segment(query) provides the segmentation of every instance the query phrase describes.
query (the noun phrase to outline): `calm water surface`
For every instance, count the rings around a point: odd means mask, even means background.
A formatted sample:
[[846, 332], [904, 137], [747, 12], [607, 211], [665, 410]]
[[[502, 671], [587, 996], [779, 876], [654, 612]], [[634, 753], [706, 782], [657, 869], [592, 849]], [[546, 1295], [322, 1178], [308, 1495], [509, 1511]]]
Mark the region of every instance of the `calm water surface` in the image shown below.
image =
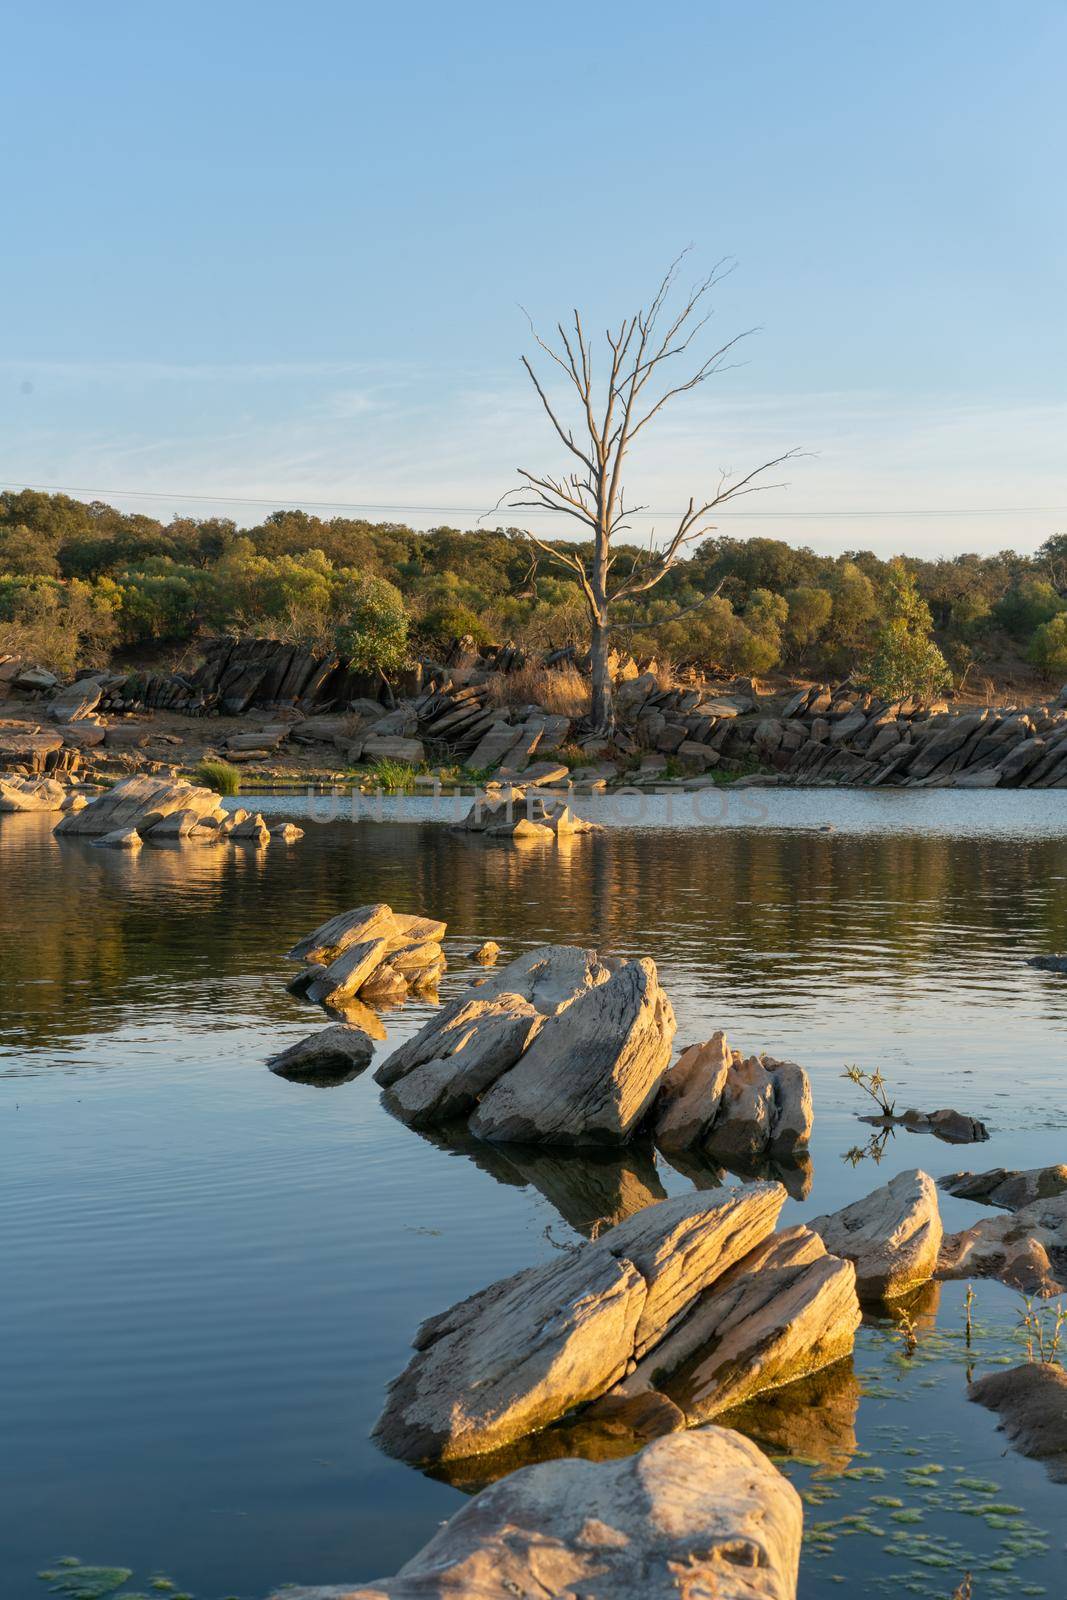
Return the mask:
[[[1067, 797], [1055, 793], [886, 795], [750, 792], [702, 827], [650, 800], [641, 814], [563, 852], [507, 849], [453, 834], [435, 820], [445, 802], [393, 802], [378, 821], [319, 823], [293, 849], [146, 849], [134, 858], [51, 837], [52, 818], [0, 818], [0, 1349], [0, 1596], [44, 1595], [34, 1572], [62, 1553], [136, 1568], [139, 1589], [161, 1570], [201, 1598], [263, 1596], [282, 1581], [355, 1581], [394, 1571], [463, 1500], [462, 1490], [382, 1457], [367, 1436], [420, 1318], [632, 1207], [698, 1183], [639, 1147], [618, 1161], [441, 1148], [386, 1116], [371, 1076], [325, 1090], [276, 1079], [263, 1060], [319, 1025], [321, 1013], [285, 993], [284, 949], [334, 911], [374, 899], [448, 919], [446, 996], [471, 975], [465, 952], [492, 937], [510, 954], [546, 941], [653, 955], [678, 1014], [680, 1045], [725, 1027], [736, 1044], [801, 1060], [813, 1077], [817, 1116], [810, 1188], [794, 1173], [787, 1221], [835, 1208], [914, 1164], [933, 1172], [1051, 1162], [1067, 1156], [1067, 981], [1025, 967], [1027, 954], [1067, 949]], [[781, 1455], [809, 1502], [801, 1595], [950, 1594], [965, 1565], [977, 1567], [976, 1595], [1062, 1592], [1064, 1496], [1035, 1465], [1006, 1452], [991, 1415], [966, 1402], [961, 1286], [948, 1285], [919, 1306], [920, 1356], [907, 1362], [887, 1322], [862, 1329], [854, 1361], [799, 1398], [756, 1409], [746, 1424]], [[902, 1134], [874, 1162], [857, 1091], [839, 1076], [850, 1061], [883, 1068], [901, 1105], [954, 1105], [989, 1122], [991, 1142], [968, 1150]], [[976, 1369], [1010, 1358], [1018, 1297], [979, 1284]], [[385, 1014], [388, 1052], [429, 1014], [421, 1002]], [[945, 1223], [958, 1227], [980, 1211], [949, 1199]], [[302, 802], [257, 800], [264, 808], [299, 817]]]

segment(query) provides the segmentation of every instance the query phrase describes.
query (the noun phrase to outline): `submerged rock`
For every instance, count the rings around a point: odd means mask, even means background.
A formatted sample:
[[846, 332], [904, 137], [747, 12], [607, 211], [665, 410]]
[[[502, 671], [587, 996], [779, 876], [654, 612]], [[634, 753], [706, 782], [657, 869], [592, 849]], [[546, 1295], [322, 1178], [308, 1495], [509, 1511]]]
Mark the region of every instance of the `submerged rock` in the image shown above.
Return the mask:
[[489, 940], [470, 952], [469, 959], [484, 965], [491, 965], [495, 963], [501, 952], [500, 947], [496, 942]]
[[1025, 1293], [1044, 1297], [1067, 1292], [1067, 1193], [1058, 1193], [1049, 1198], [1036, 1200], [1010, 1214], [985, 1217], [970, 1228], [944, 1237], [936, 1274], [946, 1280], [987, 1275]]
[[1050, 1478], [1057, 1482], [1067, 1482], [1067, 1373], [1058, 1363], [1028, 1362], [1013, 1368], [985, 1375], [970, 1386], [967, 1397], [999, 1414], [1000, 1426], [1013, 1446], [1023, 1455], [1043, 1462]]
[[1067, 973], [1067, 955], [1048, 954], [1030, 957], [1027, 964], [1041, 970], [1060, 973]]
[[986, 1142], [989, 1138], [988, 1128], [979, 1120], [950, 1108], [943, 1108], [927, 1113], [911, 1108], [898, 1115], [890, 1113], [860, 1117], [860, 1120], [870, 1125], [881, 1127], [902, 1127], [911, 1133], [931, 1133], [945, 1142], [952, 1143]]
[[864, 1198], [832, 1214], [814, 1218], [810, 1224], [832, 1253], [855, 1262], [857, 1290], [861, 1298], [894, 1298], [931, 1279], [936, 1269], [943, 1234], [935, 1184], [927, 1174], [916, 1169], [900, 1174]]
[[360, 1586], [283, 1590], [273, 1600], [411, 1600], [513, 1600], [526, 1596], [594, 1596], [619, 1600], [795, 1600], [802, 1525], [800, 1496], [754, 1444], [731, 1430], [711, 1427], [655, 1440], [639, 1453], [617, 1461], [561, 1460], [525, 1468], [491, 1485], [458, 1511], [395, 1576]]
[[779, 1061], [769, 1056], [744, 1058], [739, 1050], [731, 1050], [725, 1034], [719, 1030], [706, 1043], [690, 1046], [666, 1074], [655, 1107], [654, 1138], [666, 1152], [700, 1147], [724, 1160], [734, 1157], [750, 1159], [766, 1154], [787, 1155], [808, 1145], [814, 1121], [812, 1094], [807, 1074], [796, 1063]]
[[120, 828], [93, 839], [93, 844], [98, 847], [102, 847], [134, 851], [142, 848], [143, 842], [138, 830], [131, 828]]
[[388, 1104], [399, 1116], [422, 1128], [469, 1115], [471, 1130], [484, 1139], [535, 1144], [608, 1144], [626, 1141], [650, 1106], [667, 1066], [676, 1022], [651, 960], [603, 959], [594, 951], [564, 945], [533, 950], [478, 982], [434, 1016], [378, 1069], [376, 1080], [389, 1089]]

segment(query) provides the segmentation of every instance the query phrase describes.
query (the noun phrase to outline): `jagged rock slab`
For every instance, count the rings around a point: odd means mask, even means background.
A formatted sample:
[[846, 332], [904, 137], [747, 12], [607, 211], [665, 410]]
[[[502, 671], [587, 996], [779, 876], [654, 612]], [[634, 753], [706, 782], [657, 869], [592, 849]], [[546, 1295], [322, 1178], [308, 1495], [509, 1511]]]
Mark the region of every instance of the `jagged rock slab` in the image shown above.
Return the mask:
[[861, 1298], [894, 1298], [929, 1280], [936, 1270], [943, 1237], [935, 1183], [925, 1172], [915, 1169], [901, 1174], [860, 1200], [836, 1212], [813, 1219], [809, 1226], [822, 1237], [830, 1253], [855, 1262], [857, 1291]]
[[985, 1375], [970, 1386], [967, 1397], [999, 1414], [1001, 1428], [1013, 1446], [1023, 1455], [1043, 1462], [1050, 1478], [1057, 1482], [1067, 1482], [1067, 1373], [1058, 1363], [1028, 1362], [1013, 1368]]
[[386, 1090], [387, 1104], [413, 1127], [431, 1127], [471, 1113], [483, 1093], [516, 1063], [544, 1021], [542, 1014], [520, 995], [506, 993], [493, 999], [470, 998], [424, 1041], [420, 1058]]
[[334, 915], [286, 952], [289, 959], [328, 964], [349, 945], [385, 935], [397, 939], [402, 935], [407, 942], [439, 941], [444, 935], [447, 924], [426, 918], [395, 913], [384, 902], [360, 907]]
[[983, 1218], [972, 1227], [944, 1237], [938, 1262], [937, 1276], [944, 1279], [991, 1276], [1024, 1293], [1046, 1297], [1067, 1292], [1067, 1192], [1027, 1204], [1014, 1213]]
[[335, 1081], [339, 1073], [354, 1075], [368, 1065], [373, 1055], [373, 1040], [362, 1028], [346, 1024], [335, 1024], [322, 1029], [269, 1058], [267, 1064], [274, 1073], [284, 1077], [312, 1080], [320, 1075]]
[[422, 1325], [415, 1338], [416, 1353], [405, 1372], [394, 1381], [373, 1435], [387, 1452], [413, 1462], [455, 1459], [489, 1452], [548, 1425], [604, 1393], [625, 1376], [636, 1359], [659, 1340], [690, 1302], [771, 1232], [785, 1197], [779, 1185], [755, 1185], [736, 1190], [692, 1195], [656, 1203], [565, 1256], [497, 1282]]
[[802, 1527], [800, 1496], [755, 1445], [732, 1430], [711, 1427], [655, 1440], [639, 1453], [617, 1461], [561, 1460], [527, 1467], [491, 1485], [460, 1509], [395, 1576], [355, 1587], [284, 1590], [274, 1600], [516, 1600], [522, 1597], [597, 1597], [601, 1600], [789, 1600], [795, 1600]]
[[763, 1240], [710, 1288], [667, 1335], [610, 1394], [609, 1400], [656, 1391], [674, 1402], [691, 1426], [747, 1401], [759, 1393], [784, 1387], [836, 1362], [851, 1351], [860, 1316], [853, 1265], [828, 1253], [821, 1239], [806, 1227], [794, 1227]]
[[938, 1180], [940, 1188], [956, 1197], [991, 1205], [1010, 1211], [1016, 1211], [1034, 1202], [1067, 1192], [1067, 1165], [1059, 1164], [1021, 1171], [999, 1168], [980, 1173], [963, 1172], [944, 1176]]
[[202, 816], [213, 813], [219, 805], [220, 796], [210, 789], [166, 778], [134, 776], [122, 780], [94, 800], [81, 812], [63, 817], [54, 830], [57, 836], [75, 835], [79, 836], [102, 835], [134, 829], [143, 837], [149, 836], [153, 827], [173, 812], [191, 810]]
[[689, 1047], [666, 1075], [655, 1108], [655, 1138], [664, 1150], [677, 1151], [699, 1146], [723, 1158], [751, 1159], [765, 1154], [788, 1155], [809, 1143], [814, 1117], [809, 1077], [797, 1063], [779, 1061], [768, 1056], [744, 1058], [740, 1051], [732, 1050], [721, 1030], [705, 1043]]
[[675, 1024], [673, 1009], [660, 986], [654, 962], [646, 958], [621, 962], [605, 982], [585, 991], [562, 1012], [544, 1022], [515, 1065], [496, 1081], [481, 1099], [471, 1121], [472, 1130], [484, 1139], [538, 1143], [609, 1143], [627, 1140], [650, 1106], [668, 1065]]

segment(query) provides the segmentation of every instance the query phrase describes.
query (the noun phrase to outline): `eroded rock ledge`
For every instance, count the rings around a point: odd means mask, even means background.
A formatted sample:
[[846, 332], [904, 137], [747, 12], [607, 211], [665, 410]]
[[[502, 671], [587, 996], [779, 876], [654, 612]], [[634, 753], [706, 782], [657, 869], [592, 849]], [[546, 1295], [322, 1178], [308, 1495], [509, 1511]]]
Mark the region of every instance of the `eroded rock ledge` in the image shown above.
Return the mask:
[[420, 1326], [414, 1340], [416, 1355], [394, 1383], [373, 1435], [386, 1452], [417, 1464], [450, 1461], [500, 1449], [597, 1401], [588, 1415], [600, 1419], [657, 1406], [662, 1432], [706, 1421], [718, 1412], [824, 1367], [849, 1352], [860, 1317], [853, 1265], [828, 1255], [820, 1239], [804, 1227], [772, 1234], [786, 1193], [779, 1184], [756, 1184], [660, 1201], [560, 1258], [501, 1279]]
[[710, 1427], [656, 1440], [638, 1454], [618, 1461], [561, 1460], [525, 1468], [485, 1489], [454, 1515], [396, 1575], [355, 1587], [285, 1588], [273, 1600], [513, 1600], [520, 1596], [593, 1595], [626, 1600], [677, 1600], [683, 1595], [720, 1600], [795, 1600], [803, 1512], [797, 1492], [753, 1443], [731, 1430]]
[[290, 982], [290, 989], [337, 1011], [357, 1000], [370, 1004], [404, 999], [410, 991], [432, 990], [446, 964], [441, 944], [447, 924], [430, 918], [397, 912], [382, 902], [339, 913], [315, 929], [288, 952], [288, 959], [305, 961], [305, 970]]

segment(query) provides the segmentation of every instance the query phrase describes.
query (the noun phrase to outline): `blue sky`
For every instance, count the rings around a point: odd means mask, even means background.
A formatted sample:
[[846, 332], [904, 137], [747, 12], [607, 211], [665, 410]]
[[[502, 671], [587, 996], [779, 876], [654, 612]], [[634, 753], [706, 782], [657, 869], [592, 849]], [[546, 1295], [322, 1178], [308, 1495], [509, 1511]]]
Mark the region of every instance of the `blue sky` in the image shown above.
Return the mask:
[[6, 225], [0, 259], [0, 482], [65, 485], [158, 513], [221, 510], [254, 521], [265, 502], [383, 505], [421, 525], [468, 524], [514, 482], [514, 468], [562, 465], [517, 362], [530, 343], [520, 303], [546, 325], [577, 302], [595, 327], [642, 303], [677, 249], [692, 242], [694, 269], [729, 255], [738, 266], [716, 295], [715, 335], [758, 325], [740, 366], [679, 403], [631, 462], [632, 496], [667, 511], [713, 483], [721, 466], [738, 470], [795, 445], [811, 453], [789, 470], [789, 487], [745, 504], [760, 517], [720, 519], [724, 531], [767, 533], [827, 549], [942, 551], [1032, 547], [1067, 522], [1067, 215], [1065, 209], [1067, 5], [943, 0], [937, 4], [627, 3], [539, 6], [187, 3], [180, 7], [54, 3], [6, 9], [0, 39], [6, 64], [0, 146]]

